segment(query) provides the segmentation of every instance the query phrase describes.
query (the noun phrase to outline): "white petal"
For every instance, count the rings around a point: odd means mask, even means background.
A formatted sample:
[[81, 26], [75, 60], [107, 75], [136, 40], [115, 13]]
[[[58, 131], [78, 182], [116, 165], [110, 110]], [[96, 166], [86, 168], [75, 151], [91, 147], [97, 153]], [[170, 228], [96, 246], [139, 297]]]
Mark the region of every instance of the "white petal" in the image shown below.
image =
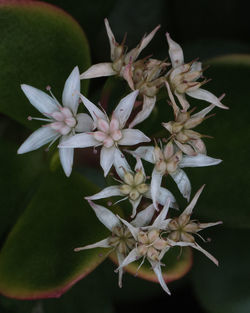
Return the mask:
[[121, 100], [117, 106], [113, 113], [116, 118], [118, 119], [120, 126], [120, 128], [123, 128], [131, 113], [132, 109], [133, 109], [136, 98], [139, 92], [140, 91], [136, 90], [132, 92], [125, 97], [121, 99]]
[[177, 67], [178, 66], [183, 64], [184, 62], [184, 58], [183, 51], [180, 45], [171, 39], [171, 38], [169, 34], [170, 33], [166, 33], [166, 35], [169, 47], [169, 54], [173, 68]]
[[98, 248], [108, 248], [110, 247], [109, 242], [109, 238], [105, 238], [107, 239], [104, 239], [100, 241], [93, 244], [88, 245], [83, 247], [75, 248], [74, 251], [76, 252], [89, 249]]
[[202, 71], [202, 63], [200, 62], [195, 61], [197, 62], [193, 62], [191, 66], [190, 72], [198, 71]]
[[93, 130], [94, 129], [94, 125], [93, 120], [88, 114], [82, 113], [80, 113], [76, 115], [77, 123], [76, 128], [75, 126], [75, 131], [78, 132], [88, 132]]
[[132, 205], [132, 209], [133, 207], [131, 218], [134, 218], [135, 217], [137, 208], [142, 198], [142, 196], [141, 196], [136, 200], [129, 200]]
[[103, 147], [102, 146], [100, 157], [100, 164], [104, 171], [104, 176], [106, 177], [110, 170], [114, 162], [116, 149], [115, 146], [113, 146], [109, 148]]
[[95, 105], [85, 97], [81, 94], [80, 93], [80, 97], [84, 105], [87, 109], [91, 115], [91, 116], [95, 122], [97, 122], [97, 118], [101, 118], [102, 119], [107, 120], [107, 118], [105, 114], [104, 114], [102, 110], [101, 110]]
[[211, 227], [222, 224], [224, 223], [221, 221], [217, 222], [211, 223], [199, 223], [199, 228], [202, 228], [197, 231], [198, 232], [206, 228]]
[[216, 165], [222, 162], [222, 160], [209, 157], [209, 156], [202, 154], [198, 154], [195, 156], [190, 156], [186, 155], [184, 156], [179, 164], [180, 168], [189, 167], [199, 167]]
[[124, 170], [128, 172], [131, 172], [131, 169], [125, 157], [122, 152], [118, 149], [116, 149], [115, 153], [114, 164], [116, 171], [120, 178], [123, 179], [124, 175]]
[[140, 227], [147, 226], [151, 221], [155, 212], [155, 209], [153, 203], [146, 208], [138, 213], [136, 217], [131, 223], [134, 227]]
[[[162, 205], [164, 206], [168, 198], [170, 198], [171, 202], [170, 203], [170, 207], [178, 209], [178, 205], [174, 196], [168, 189], [161, 187], [160, 187], [158, 191], [157, 198], [157, 202]], [[146, 197], [152, 199], [152, 196], [150, 190], [148, 192], [143, 195]]]
[[143, 106], [141, 111], [140, 111], [129, 125], [129, 128], [133, 128], [136, 125], [140, 123], [149, 117], [155, 105], [156, 100], [156, 96], [154, 97], [149, 97], [144, 95], [143, 98]]
[[80, 79], [79, 74], [80, 76], [79, 70], [77, 65], [73, 70], [68, 78], [65, 83], [62, 98], [62, 102], [64, 107], [66, 107], [70, 108], [74, 115], [75, 114], [76, 114], [79, 104], [80, 83]]
[[180, 111], [180, 110], [176, 103], [172, 92], [170, 86], [168, 82], [166, 80], [165, 84], [167, 88], [168, 94], [171, 102], [171, 106], [173, 107], [175, 118], [177, 117]]
[[205, 255], [214, 263], [218, 266], [218, 260], [211, 255], [210, 253], [205, 250], [200, 246], [196, 243], [182, 242], [175, 242], [171, 241], [171, 245], [174, 246], [180, 246], [184, 247], [185, 246], [189, 246], [200, 251], [201, 252]]
[[205, 145], [203, 141], [199, 138], [200, 139], [190, 140], [189, 142], [197, 153], [203, 154], [207, 154], [206, 146]]
[[126, 61], [128, 62], [131, 57], [134, 62], [138, 57], [141, 52], [150, 42], [153, 38], [160, 27], [160, 25], [159, 25], [152, 31], [148, 35], [144, 35], [144, 36], [138, 46], [130, 51], [126, 56]]
[[40, 128], [31, 134], [24, 142], [20, 147], [17, 152], [18, 154], [22, 154], [27, 152], [32, 151], [37, 149], [58, 137], [58, 133], [55, 132], [52, 128], [48, 126], [45, 126]]
[[[122, 280], [123, 272], [123, 268], [120, 268], [119, 271], [118, 285], [121, 289], [122, 287]], [[121, 265], [124, 260], [124, 255], [120, 253], [117, 250], [117, 257], [119, 266]]]
[[127, 256], [115, 271], [116, 272], [117, 272], [122, 268], [135, 261], [139, 259], [140, 257], [140, 256], [137, 251], [137, 248], [134, 248], [134, 249], [130, 251], [130, 252]]
[[152, 173], [151, 185], [150, 187], [153, 203], [155, 207], [156, 210], [158, 210], [158, 206], [157, 199], [158, 192], [161, 186], [162, 177], [163, 177], [162, 173], [161, 173], [154, 168], [153, 172]]
[[111, 29], [107, 18], [105, 18], [104, 21], [107, 33], [109, 39], [111, 54], [111, 60], [114, 60], [115, 58], [115, 49], [118, 44], [116, 42], [115, 38]]
[[43, 114], [47, 116], [52, 113], [56, 111], [59, 111], [59, 108], [54, 99], [44, 92], [34, 87], [25, 84], [21, 84], [21, 88], [32, 105], [39, 111]]
[[103, 190], [91, 196], [85, 197], [85, 199], [91, 200], [95, 200], [109, 197], [116, 196], [123, 196], [123, 195], [120, 190], [120, 187], [118, 186], [110, 186], [103, 189]]
[[96, 146], [101, 145], [99, 144], [101, 143], [94, 139], [94, 137], [92, 134], [82, 133], [73, 136], [61, 143], [60, 144], [58, 147], [61, 148], [83, 148], [87, 147]]
[[[59, 154], [61, 163], [65, 173], [67, 177], [69, 177], [72, 171], [73, 160], [74, 156], [74, 148], [59, 148]], [[68, 136], [63, 136], [60, 141], [60, 143], [61, 143], [69, 138]]]
[[191, 185], [189, 180], [186, 174], [183, 170], [179, 169], [177, 171], [169, 175], [173, 178], [177, 185], [184, 198], [185, 198], [189, 201], [190, 196], [191, 192]]
[[129, 151], [134, 157], [138, 157], [143, 159], [149, 162], [154, 164], [155, 162], [154, 151], [154, 147], [150, 146], [142, 146], [133, 151]]
[[182, 107], [185, 112], [189, 109], [190, 105], [185, 96], [185, 94], [180, 94], [177, 92], [175, 92], [175, 94], [179, 101]]
[[117, 214], [117, 216], [128, 228], [135, 240], [137, 240], [137, 236], [139, 232], [139, 228], [134, 227], [132, 224], [123, 219], [119, 216]]
[[137, 158], [136, 160], [135, 171], [140, 171], [145, 175], [146, 175], [145, 172], [142, 162], [140, 158]]
[[204, 118], [215, 106], [216, 105], [212, 104], [210, 105], [204, 109], [199, 112], [196, 112], [198, 113], [192, 115], [191, 118], [191, 119], [194, 118]]
[[191, 215], [194, 207], [196, 204], [199, 198], [199, 197], [205, 186], [205, 183], [197, 192], [190, 203], [186, 208], [181, 215], [185, 214], [187, 215]]
[[161, 227], [162, 222], [165, 220], [168, 213], [170, 203], [170, 199], [168, 198], [162, 210], [155, 220], [152, 226], [158, 229], [162, 228]]
[[113, 70], [112, 65], [112, 63], [100, 63], [98, 64], [92, 65], [91, 67], [80, 75], [80, 79], [89, 79], [99, 77], [103, 77], [115, 75], [118, 74]]
[[209, 102], [221, 108], [225, 109], [229, 109], [227, 106], [223, 105], [217, 97], [210, 92], [206, 90], [199, 88], [199, 89], [192, 91], [187, 91], [186, 94], [187, 94], [191, 97]]
[[159, 263], [155, 266], [152, 265], [154, 264], [151, 264], [154, 271], [157, 277], [160, 284], [164, 291], [170, 295], [171, 295], [171, 293], [166, 284], [162, 274], [160, 263]]
[[143, 142], [147, 142], [151, 141], [151, 139], [147, 137], [144, 133], [139, 130], [135, 129], [124, 129], [120, 132], [122, 132], [122, 136], [123, 136], [121, 140], [119, 140], [118, 144], [121, 145], [135, 145]]
[[174, 140], [175, 144], [178, 146], [181, 151], [190, 156], [194, 156], [197, 155], [197, 152], [192, 148], [193, 147], [187, 144], [183, 144], [179, 142], [176, 140]]
[[88, 202], [95, 212], [96, 215], [100, 222], [105, 225], [105, 227], [112, 231], [113, 228], [117, 226], [120, 226], [121, 224], [119, 220], [116, 215], [106, 208], [100, 205], [98, 205], [93, 202], [89, 200]]

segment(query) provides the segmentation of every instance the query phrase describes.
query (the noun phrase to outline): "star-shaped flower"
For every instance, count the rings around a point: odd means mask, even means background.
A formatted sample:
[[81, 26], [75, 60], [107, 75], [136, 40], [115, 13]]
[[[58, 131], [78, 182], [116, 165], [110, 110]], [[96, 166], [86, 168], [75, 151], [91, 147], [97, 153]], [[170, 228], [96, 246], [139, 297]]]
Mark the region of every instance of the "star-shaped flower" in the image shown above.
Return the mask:
[[181, 214], [179, 217], [172, 219], [165, 220], [162, 224], [163, 228], [164, 228], [163, 224], [165, 223], [165, 228], [168, 234], [168, 239], [172, 246], [189, 246], [193, 248], [198, 250], [203, 253], [218, 266], [218, 261], [209, 253], [197, 244], [193, 235], [196, 235], [200, 231], [206, 228], [218, 225], [223, 223], [221, 221], [213, 223], [201, 223], [196, 220], [190, 220], [191, 215], [194, 207], [205, 185], [203, 185], [197, 192], [191, 202]]
[[[150, 185], [146, 183], [146, 175], [141, 161], [138, 157], [135, 167], [135, 172], [132, 171], [129, 165], [124, 157], [118, 159], [119, 163], [115, 162], [115, 167], [118, 174], [121, 180], [119, 185], [110, 186], [105, 188], [101, 191], [91, 196], [86, 197], [86, 199], [91, 200], [96, 200], [109, 197], [116, 196], [121, 196], [124, 198], [120, 201], [128, 199], [131, 204], [133, 208], [131, 217], [133, 218], [136, 214], [137, 208], [140, 203], [142, 198], [144, 197], [152, 199], [150, 189]], [[171, 192], [165, 188], [160, 187], [158, 191], [157, 197], [157, 201], [159, 204], [164, 205], [169, 197], [170, 200], [170, 206], [174, 208], [178, 208], [175, 198]]]
[[111, 167], [118, 159], [122, 157], [119, 148], [120, 145], [128, 146], [150, 141], [151, 140], [139, 130], [135, 129], [124, 129], [126, 123], [131, 113], [136, 98], [138, 94], [138, 91], [134, 91], [122, 99], [112, 114], [111, 119], [101, 110], [81, 94], [80, 96], [85, 106], [91, 115], [94, 121], [94, 125], [97, 130], [93, 132], [78, 134], [61, 143], [58, 147], [75, 148], [81, 148], [102, 146], [100, 158], [100, 162], [106, 177]]
[[219, 164], [223, 160], [215, 159], [203, 154], [198, 154], [195, 156], [183, 155], [181, 150], [177, 149], [176, 148], [171, 141], [162, 149], [158, 146], [143, 146], [138, 148], [134, 151], [129, 152], [135, 156], [143, 159], [151, 163], [155, 164], [152, 174], [151, 187], [151, 191], [152, 199], [156, 209], [157, 209], [157, 194], [162, 182], [162, 177], [169, 174], [174, 180], [183, 196], [188, 200], [189, 200], [191, 192], [191, 185], [189, 180], [182, 168], [187, 167], [197, 167], [210, 166]]
[[164, 291], [170, 295], [170, 292], [164, 280], [161, 269], [162, 264], [161, 261], [166, 252], [172, 247], [169, 242], [162, 237], [162, 230], [166, 222], [166, 218], [168, 211], [170, 200], [168, 199], [165, 205], [160, 213], [155, 220], [152, 225], [147, 226], [143, 227], [139, 225], [135, 225], [134, 223], [129, 223], [125, 220], [120, 218], [124, 225], [128, 227], [135, 241], [135, 246], [129, 253], [119, 266], [116, 271], [118, 271], [129, 264], [142, 258], [144, 258], [138, 268], [139, 269], [146, 259], [147, 259], [156, 275], [160, 284]]
[[80, 75], [80, 79], [87, 79], [99, 77], [108, 76], [118, 75], [125, 78], [127, 81], [127, 77], [126, 77], [128, 69], [126, 66], [134, 62], [138, 57], [141, 52], [150, 42], [153, 38], [155, 34], [160, 27], [161, 26], [157, 26], [149, 35], [145, 35], [137, 46], [128, 52], [124, 46], [125, 42], [125, 36], [123, 41], [121, 44], [117, 43], [117, 42], [111, 29], [106, 17], [104, 21], [110, 45], [110, 57], [112, 62], [101, 63], [93, 65], [90, 68]]
[[[174, 142], [179, 148], [183, 153], [190, 155], [196, 155], [197, 153], [206, 154], [206, 147], [204, 143], [201, 138], [204, 137], [208, 137], [210, 136], [203, 135], [197, 132], [192, 130], [195, 127], [202, 123], [203, 121], [211, 116], [205, 116], [216, 106], [213, 104], [210, 105], [196, 114], [192, 114], [195, 108], [189, 111], [182, 112], [177, 105], [170, 89], [169, 88], [169, 92], [171, 97], [171, 104], [174, 111], [175, 121], [171, 121], [167, 123], [162, 123], [163, 126], [169, 131]], [[223, 95], [218, 99], [222, 99], [224, 95]]]
[[196, 81], [201, 77], [203, 73], [201, 62], [196, 62], [184, 63], [184, 58], [183, 51], [180, 45], [171, 39], [170, 35], [167, 33], [166, 35], [169, 46], [169, 53], [172, 65], [172, 69], [168, 73], [168, 77], [170, 86], [172, 90], [180, 102], [184, 111], [188, 109], [190, 105], [186, 99], [185, 94], [191, 97], [209, 102], [214, 104], [214, 105], [224, 109], [228, 109], [228, 107], [222, 104], [218, 98], [210, 92], [201, 88], [200, 88], [206, 81], [201, 82]]
[[[47, 122], [48, 124], [44, 125], [29, 136], [26, 140], [20, 147], [18, 150], [18, 154], [20, 154], [35, 150], [50, 142], [53, 143], [60, 137], [60, 143], [62, 143], [77, 132], [87, 132], [93, 130], [93, 120], [87, 114], [81, 113], [77, 114], [79, 102], [80, 84], [79, 71], [78, 67], [75, 67], [65, 83], [62, 98], [62, 106], [55, 98], [51, 92], [51, 96], [40, 90], [31, 86], [23, 84], [20, 86], [32, 105], [47, 118], [33, 118], [29, 117], [29, 119], [35, 119]], [[72, 169], [74, 150], [73, 148], [61, 148], [59, 150], [60, 160], [66, 176], [70, 176]]]
[[[111, 235], [104, 239], [96, 243], [74, 249], [74, 251], [78, 251], [96, 248], [110, 248], [110, 252], [115, 251], [116, 253], [119, 265], [121, 265], [124, 260], [129, 253], [134, 247], [136, 243], [129, 229], [126, 225], [122, 223], [120, 219], [108, 209], [102, 206], [96, 204], [91, 201], [89, 201], [90, 206], [92, 207], [97, 217], [111, 233]], [[152, 218], [155, 211], [152, 204], [145, 209], [137, 214], [137, 217], [130, 223], [136, 227], [143, 227], [149, 224]], [[119, 286], [122, 287], [122, 280], [123, 270], [121, 267], [119, 270]]]

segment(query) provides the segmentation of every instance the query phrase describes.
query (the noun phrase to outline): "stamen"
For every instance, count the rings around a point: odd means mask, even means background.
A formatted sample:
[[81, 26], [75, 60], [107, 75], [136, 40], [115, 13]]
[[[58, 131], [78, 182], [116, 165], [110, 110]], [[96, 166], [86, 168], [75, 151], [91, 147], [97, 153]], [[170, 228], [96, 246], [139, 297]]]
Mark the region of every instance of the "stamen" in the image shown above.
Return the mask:
[[58, 101], [54, 95], [51, 90], [51, 86], [49, 84], [47, 87], [46, 85], [46, 90], [49, 91], [49, 92], [51, 96], [54, 100], [57, 106], [60, 108], [62, 107], [60, 103]]
[[52, 120], [50, 119], [43, 118], [39, 118], [28, 116], [27, 118], [30, 122], [32, 120], [36, 120], [48, 122], [52, 122]]
[[115, 205], [119, 203], [128, 199], [130, 197], [127, 197], [123, 198], [119, 200], [112, 204]]
[[47, 151], [49, 151], [49, 149], [53, 144], [61, 135], [62, 134], [58, 134], [50, 143], [48, 147], [47, 146]]
[[140, 269], [144, 262], [146, 257], [146, 255], [144, 256], [142, 261], [138, 267], [134, 276], [136, 277], [138, 274], [139, 269]]

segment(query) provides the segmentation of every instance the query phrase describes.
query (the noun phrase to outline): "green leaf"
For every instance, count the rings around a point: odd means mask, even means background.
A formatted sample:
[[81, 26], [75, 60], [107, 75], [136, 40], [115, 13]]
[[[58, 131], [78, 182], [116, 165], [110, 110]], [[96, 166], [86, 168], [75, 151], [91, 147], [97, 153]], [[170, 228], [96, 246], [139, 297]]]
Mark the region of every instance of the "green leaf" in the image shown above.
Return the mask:
[[250, 310], [250, 290], [249, 285], [250, 269], [249, 271], [250, 255], [248, 252], [246, 244], [250, 234], [249, 230], [233, 230], [226, 229], [216, 232], [213, 236], [215, 240], [211, 243], [214, 251], [213, 254], [219, 259], [220, 263], [219, 267], [217, 268], [205, 259], [197, 259], [194, 265], [192, 273], [192, 278], [196, 294], [201, 303], [208, 313], [248, 313]]
[[40, 183], [41, 179], [41, 174], [44, 170], [46, 164], [44, 156], [41, 152], [34, 152], [31, 154], [17, 155], [18, 146], [13, 142], [0, 138], [0, 151], [1, 149], [0, 160], [1, 165], [0, 172], [0, 187], [1, 191], [0, 204], [0, 213], [1, 217], [0, 230], [0, 239], [5, 234], [16, 221], [19, 215], [23, 212]]
[[74, 248], [99, 241], [107, 236], [107, 230], [97, 219], [93, 211], [84, 199], [84, 196], [95, 193], [96, 189], [82, 177], [77, 174], [68, 179], [60, 171], [60, 174], [55, 173], [46, 176], [37, 193], [10, 233], [0, 253], [0, 293], [6, 296], [21, 299], [33, 299], [51, 297], [58, 297], [95, 268], [105, 257], [108, 250], [98, 249], [89, 250], [75, 253]]
[[[0, 64], [1, 68], [0, 77], [0, 92], [1, 98], [0, 107], [0, 111], [32, 129], [36, 128], [37, 123], [28, 121], [26, 116], [39, 116], [38, 112], [29, 102], [21, 90], [20, 84], [24, 83], [35, 87], [44, 91], [47, 85], [51, 85], [53, 92], [60, 102], [65, 81], [75, 66], [78, 65], [81, 72], [90, 66], [90, 60], [88, 44], [84, 33], [76, 21], [63, 11], [51, 5], [40, 2], [20, 1], [5, 1], [0, 3]], [[82, 81], [82, 91], [86, 93], [88, 85], [88, 81]]]
[[[211, 113], [216, 113], [216, 116], [204, 122], [201, 126], [197, 127], [197, 131], [201, 133], [210, 135], [214, 137], [213, 139], [204, 139], [206, 144], [209, 156], [222, 159], [222, 163], [216, 166], [204, 168], [194, 168], [185, 170], [190, 176], [192, 187], [194, 193], [203, 183], [207, 184], [202, 194], [197, 207], [194, 212], [204, 220], [209, 221], [213, 221], [222, 220], [226, 226], [234, 228], [250, 228], [250, 199], [245, 192], [250, 188], [249, 182], [250, 170], [248, 165], [250, 152], [250, 139], [249, 116], [250, 112], [249, 101], [249, 85], [250, 55], [246, 56], [237, 55], [233, 56], [218, 57], [207, 62], [211, 66], [206, 76], [213, 78], [212, 82], [203, 87], [218, 96], [224, 92], [226, 96], [223, 102], [230, 107], [230, 110], [224, 110], [217, 108]], [[197, 110], [204, 107], [205, 102], [197, 102]]]
[[[162, 267], [163, 276], [167, 283], [179, 279], [187, 273], [190, 269], [192, 265], [192, 254], [191, 249], [187, 248], [182, 249], [181, 255], [180, 252], [180, 248], [174, 247], [167, 252], [161, 262], [167, 266]], [[155, 282], [158, 282], [157, 278], [150, 265], [146, 260], [138, 271], [138, 268], [142, 260], [137, 261], [139, 262], [134, 262], [127, 266], [125, 270], [130, 273], [144, 279]], [[117, 264], [119, 264], [114, 253], [109, 257]]]

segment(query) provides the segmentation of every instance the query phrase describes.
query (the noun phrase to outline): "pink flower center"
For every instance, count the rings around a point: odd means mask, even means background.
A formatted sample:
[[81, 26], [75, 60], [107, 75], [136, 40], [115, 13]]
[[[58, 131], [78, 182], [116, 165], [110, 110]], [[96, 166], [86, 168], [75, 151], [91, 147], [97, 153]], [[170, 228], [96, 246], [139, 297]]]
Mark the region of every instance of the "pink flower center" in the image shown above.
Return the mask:
[[93, 133], [95, 139], [98, 141], [102, 142], [105, 147], [109, 148], [113, 146], [115, 142], [117, 142], [122, 138], [122, 134], [120, 129], [119, 122], [115, 117], [112, 117], [111, 121], [109, 122], [103, 119], [98, 119], [97, 124], [97, 129], [99, 130]]
[[74, 128], [75, 127], [77, 122], [70, 109], [66, 107], [62, 107], [64, 108], [60, 108], [60, 111], [56, 111], [51, 114], [51, 117], [56, 121], [49, 124], [51, 128], [55, 130], [61, 134], [62, 135], [66, 135], [70, 133], [73, 127]]

